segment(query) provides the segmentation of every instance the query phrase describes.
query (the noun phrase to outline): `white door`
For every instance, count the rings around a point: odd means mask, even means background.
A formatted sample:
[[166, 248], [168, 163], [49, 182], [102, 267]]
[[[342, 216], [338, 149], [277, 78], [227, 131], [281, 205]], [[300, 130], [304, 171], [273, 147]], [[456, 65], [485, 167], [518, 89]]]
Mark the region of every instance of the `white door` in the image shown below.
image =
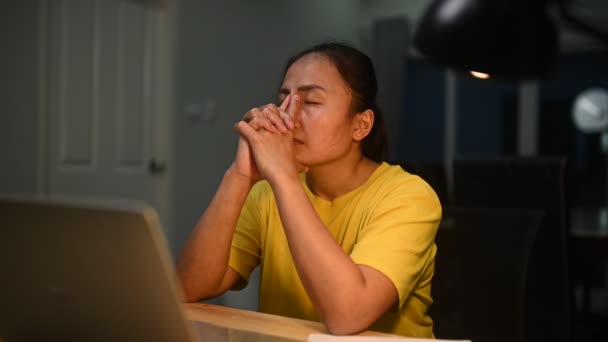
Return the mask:
[[46, 190], [51, 194], [131, 198], [144, 200], [157, 209], [165, 226], [169, 221], [169, 185], [168, 160], [170, 133], [171, 68], [170, 63], [169, 22], [167, 5], [152, 1], [102, 0], [49, 0], [46, 5], [48, 42], [46, 48], [48, 75], [47, 105], [48, 111]]

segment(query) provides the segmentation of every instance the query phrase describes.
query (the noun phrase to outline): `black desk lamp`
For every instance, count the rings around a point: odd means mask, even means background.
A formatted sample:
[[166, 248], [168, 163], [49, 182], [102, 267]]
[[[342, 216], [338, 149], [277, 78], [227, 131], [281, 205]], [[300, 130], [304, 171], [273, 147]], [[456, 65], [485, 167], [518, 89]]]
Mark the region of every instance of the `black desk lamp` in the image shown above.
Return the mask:
[[559, 47], [555, 19], [551, 15], [551, 7], [555, 7], [564, 21], [579, 29], [608, 42], [608, 35], [579, 20], [568, 11], [566, 0], [435, 0], [430, 5], [419, 23], [414, 35], [415, 46], [430, 59], [461, 72], [477, 72], [473, 75], [485, 79], [484, 75], [497, 79], [511, 81], [542, 78], [550, 74], [556, 63]]

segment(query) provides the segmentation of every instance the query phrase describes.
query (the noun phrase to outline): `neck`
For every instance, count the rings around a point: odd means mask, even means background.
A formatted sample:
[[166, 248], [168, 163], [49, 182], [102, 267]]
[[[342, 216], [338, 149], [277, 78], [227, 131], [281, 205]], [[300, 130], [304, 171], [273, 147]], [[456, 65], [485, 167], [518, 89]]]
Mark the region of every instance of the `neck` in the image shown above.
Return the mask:
[[345, 194], [355, 189], [367, 181], [379, 164], [360, 155], [349, 161], [342, 160], [309, 168], [306, 177], [307, 184], [314, 195], [327, 200], [332, 200]]

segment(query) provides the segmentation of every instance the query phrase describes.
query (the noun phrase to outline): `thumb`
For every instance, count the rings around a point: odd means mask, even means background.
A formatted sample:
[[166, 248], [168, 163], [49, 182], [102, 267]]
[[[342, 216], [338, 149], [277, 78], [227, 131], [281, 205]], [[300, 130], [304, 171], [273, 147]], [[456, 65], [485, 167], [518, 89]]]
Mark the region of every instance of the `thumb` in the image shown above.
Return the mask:
[[236, 131], [239, 132], [241, 136], [245, 138], [249, 142], [251, 142], [257, 134], [256, 130], [249, 125], [249, 124], [244, 121], [239, 121], [235, 126]]

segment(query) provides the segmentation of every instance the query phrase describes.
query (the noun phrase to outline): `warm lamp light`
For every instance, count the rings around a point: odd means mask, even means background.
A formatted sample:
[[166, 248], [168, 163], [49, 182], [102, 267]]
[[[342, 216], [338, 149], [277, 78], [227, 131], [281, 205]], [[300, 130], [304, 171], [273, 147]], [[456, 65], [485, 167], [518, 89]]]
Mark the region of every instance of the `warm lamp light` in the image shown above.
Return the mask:
[[490, 77], [490, 75], [485, 73], [474, 71], [470, 71], [470, 74], [475, 77], [481, 79], [489, 79]]

